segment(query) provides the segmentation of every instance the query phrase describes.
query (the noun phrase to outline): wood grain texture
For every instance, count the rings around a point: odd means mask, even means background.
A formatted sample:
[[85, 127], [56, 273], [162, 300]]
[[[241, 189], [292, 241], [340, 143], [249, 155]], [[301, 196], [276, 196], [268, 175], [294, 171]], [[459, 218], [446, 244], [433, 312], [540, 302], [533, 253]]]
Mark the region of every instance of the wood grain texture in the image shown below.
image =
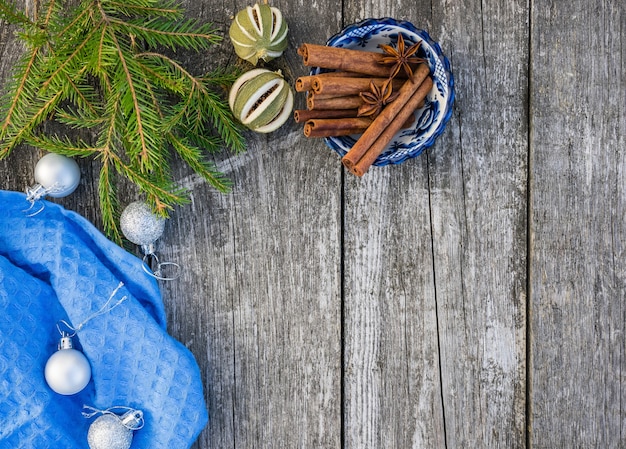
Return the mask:
[[527, 161], [528, 5], [523, 1], [473, 2], [434, 2], [432, 10], [432, 32], [448, 52], [454, 73], [457, 96], [453, 116], [448, 130], [428, 153], [433, 245], [447, 447], [525, 448], [526, 320]]
[[532, 243], [531, 247], [532, 365], [532, 448], [579, 447], [622, 448], [626, 446], [625, 373], [625, 281], [624, 222], [626, 210], [625, 107], [626, 18], [623, 2], [603, 1], [596, 2], [574, 1], [566, 5], [559, 2], [545, 1], [533, 3], [531, 69], [533, 74], [531, 98], [532, 124], [531, 141]]
[[[625, 18], [623, 2], [615, 0], [557, 2], [553, 0], [514, 1], [378, 0], [273, 0], [290, 24], [289, 47], [285, 56], [265, 66], [282, 71], [290, 83], [307, 72], [295, 50], [302, 42], [321, 43], [344, 26], [369, 17], [391, 16], [428, 30], [450, 59], [457, 89], [454, 114], [445, 131], [427, 152], [398, 166], [374, 168], [359, 180], [343, 170], [338, 156], [317, 139], [305, 139], [293, 120], [272, 135], [247, 134], [248, 150], [241, 155], [215, 155], [216, 164], [233, 180], [233, 193], [219, 195], [178, 160], [171, 162], [177, 178], [191, 193], [191, 204], [176, 208], [156, 249], [161, 259], [180, 263], [185, 268], [180, 279], [161, 284], [171, 334], [191, 350], [200, 365], [211, 420], [192, 449], [234, 448], [438, 448], [625, 448], [626, 246], [626, 147]], [[198, 56], [183, 52], [176, 56], [199, 74], [221, 64], [249, 68], [237, 58], [226, 35], [231, 18], [247, 1], [183, 0], [189, 16], [213, 22], [227, 39]], [[78, 160], [83, 177], [76, 193], [56, 201], [102, 227], [97, 194], [98, 162]], [[42, 153], [37, 148], [21, 147], [0, 164], [0, 188], [22, 191], [33, 182], [34, 165]], [[9, 26], [0, 25], [0, 81], [3, 85], [21, 49]], [[135, 188], [125, 183], [120, 189], [125, 205], [139, 197]], [[295, 108], [304, 108], [304, 97], [298, 94]]]

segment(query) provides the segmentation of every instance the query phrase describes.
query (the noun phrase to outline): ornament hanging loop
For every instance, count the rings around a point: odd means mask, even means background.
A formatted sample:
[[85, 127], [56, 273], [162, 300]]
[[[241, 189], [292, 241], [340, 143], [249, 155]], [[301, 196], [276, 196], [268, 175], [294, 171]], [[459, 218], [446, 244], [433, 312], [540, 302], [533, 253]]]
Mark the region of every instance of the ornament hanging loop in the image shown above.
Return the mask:
[[[124, 282], [120, 282], [100, 309], [89, 316], [82, 322], [78, 326], [74, 327], [64, 320], [59, 320], [56, 325], [59, 332], [63, 338], [68, 337], [70, 338], [74, 336], [91, 320], [102, 314], [108, 313], [128, 299], [128, 296], [125, 295], [114, 303], [112, 303], [113, 300], [118, 291], [124, 286]], [[60, 324], [63, 324], [70, 331], [69, 333], [61, 330]]]
[[[38, 201], [47, 195], [54, 192], [58, 188], [58, 183], [56, 183], [51, 186], [47, 188], [40, 184], [36, 184], [26, 189], [26, 199], [30, 204], [29, 208], [22, 211], [29, 217], [35, 216], [44, 210], [45, 206]], [[35, 212], [27, 213], [34, 207], [37, 202], [40, 206]]]
[[[179, 278], [182, 273], [182, 267], [178, 264], [174, 262], [160, 262], [158, 257], [154, 251], [154, 243], [149, 245], [142, 245], [142, 250], [144, 251], [143, 264], [142, 266], [144, 271], [149, 275], [159, 280], [166, 281], [170, 281]], [[155, 269], [152, 273], [148, 268], [152, 259], [156, 265]], [[168, 276], [164, 275], [164, 271], [173, 271], [173, 273]]]
[[[63, 320], [59, 320], [56, 324], [56, 326], [61, 336], [62, 340], [67, 338], [71, 339], [73, 337], [77, 334], [77, 329], [73, 328], [67, 321]], [[62, 330], [60, 324], [66, 325], [64, 326], [72, 332], [67, 332]], [[61, 349], [60, 346], [59, 349]]]
[[[83, 404], [83, 409], [82, 416], [88, 419], [99, 414], [106, 415], [111, 415], [117, 418], [124, 427], [133, 431], [143, 428], [145, 423], [144, 419], [143, 412], [140, 410], [125, 406], [114, 406], [103, 410]], [[121, 415], [118, 413], [124, 413]]]

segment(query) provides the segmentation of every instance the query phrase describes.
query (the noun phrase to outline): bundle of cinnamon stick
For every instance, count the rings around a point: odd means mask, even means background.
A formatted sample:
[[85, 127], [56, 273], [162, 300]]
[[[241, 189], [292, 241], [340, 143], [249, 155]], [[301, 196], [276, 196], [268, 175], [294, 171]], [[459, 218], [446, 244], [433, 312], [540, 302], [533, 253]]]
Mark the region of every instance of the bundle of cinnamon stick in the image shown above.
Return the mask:
[[[308, 137], [325, 137], [361, 134], [356, 143], [341, 160], [352, 174], [363, 176], [389, 143], [398, 130], [404, 127], [409, 127], [414, 120], [414, 111], [423, 105], [425, 98], [433, 85], [428, 64], [421, 63], [407, 74], [400, 72], [391, 80], [392, 68], [382, 62], [385, 55], [381, 53], [332, 47], [305, 43], [298, 50], [305, 66], [332, 70], [321, 74], [302, 76], [296, 80], [295, 87], [297, 92], [307, 93], [307, 109], [294, 110], [294, 117], [297, 123], [304, 123], [304, 134]], [[372, 107], [367, 107], [364, 93], [373, 90], [379, 94], [382, 89], [390, 89], [389, 93], [394, 92], [395, 99], [386, 104], [379, 104], [379, 113], [367, 116], [360, 116], [359, 112], [368, 109], [370, 115]]]

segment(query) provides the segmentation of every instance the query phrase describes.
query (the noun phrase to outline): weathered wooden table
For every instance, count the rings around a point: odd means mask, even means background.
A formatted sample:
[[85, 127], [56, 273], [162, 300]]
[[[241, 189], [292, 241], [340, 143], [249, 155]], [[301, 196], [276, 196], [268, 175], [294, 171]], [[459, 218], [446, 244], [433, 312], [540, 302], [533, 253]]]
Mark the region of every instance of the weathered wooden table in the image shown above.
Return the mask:
[[[171, 333], [194, 353], [204, 376], [210, 421], [193, 448], [626, 448], [626, 145], [626, 12], [622, 0], [388, 1], [274, 0], [290, 24], [289, 50], [276, 64], [290, 81], [307, 72], [295, 50], [303, 42], [321, 43], [346, 25], [365, 18], [389, 16], [410, 21], [439, 41], [452, 66], [456, 84], [455, 112], [443, 135], [426, 153], [398, 166], [373, 169], [360, 180], [344, 171], [337, 156], [319, 140], [305, 140], [300, 126], [291, 122], [270, 136], [248, 134], [248, 152], [218, 161], [234, 182], [232, 194], [220, 195], [178, 163], [177, 177], [191, 192], [192, 204], [176, 209], [157, 248], [162, 257], [185, 265], [181, 279], [161, 284]], [[102, 227], [97, 204], [97, 162], [80, 160], [83, 178], [76, 193], [59, 201]], [[22, 190], [33, 182], [33, 166], [41, 154], [34, 148], [21, 148], [0, 164], [0, 188]], [[240, 1], [186, 0], [189, 15], [210, 20], [226, 32], [232, 15], [248, 3]], [[198, 69], [237, 62], [228, 39], [194, 63]], [[1, 75], [4, 80], [19, 49], [10, 29], [0, 28]], [[129, 187], [124, 200], [136, 200], [137, 193]]]

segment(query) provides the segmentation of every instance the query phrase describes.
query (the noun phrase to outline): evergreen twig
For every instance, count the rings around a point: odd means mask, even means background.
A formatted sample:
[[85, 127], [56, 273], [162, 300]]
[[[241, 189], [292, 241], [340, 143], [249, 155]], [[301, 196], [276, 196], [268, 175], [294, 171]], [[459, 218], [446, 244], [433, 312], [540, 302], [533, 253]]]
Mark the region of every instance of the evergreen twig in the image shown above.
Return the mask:
[[[0, 0], [0, 19], [21, 27], [20, 37], [26, 45], [26, 51], [17, 66], [0, 105], [0, 160], [22, 143], [29, 143], [46, 151], [77, 157], [93, 157], [101, 164], [98, 184], [99, 200], [105, 232], [116, 241], [121, 242], [118, 220], [120, 214], [116, 185], [122, 177], [135, 184], [146, 196], [156, 213], [166, 217], [173, 206], [187, 202], [187, 192], [173, 181], [169, 164], [172, 154], [176, 154], [212, 186], [223, 193], [229, 189], [230, 182], [207, 158], [207, 153], [220, 151], [225, 147], [236, 152], [244, 149], [243, 135], [220, 92], [233, 82], [237, 74], [220, 69], [197, 77], [171, 57], [161, 53], [159, 49], [198, 51], [218, 42], [220, 37], [212, 26], [185, 17], [183, 9], [173, 0], [82, 0], [78, 6], [67, 12], [60, 0], [42, 1], [31, 19], [9, 0]], [[63, 135], [45, 135], [41, 125], [47, 121], [57, 121], [60, 125], [54, 129], [84, 129], [92, 137], [85, 139], [77, 138], [74, 132]]]

